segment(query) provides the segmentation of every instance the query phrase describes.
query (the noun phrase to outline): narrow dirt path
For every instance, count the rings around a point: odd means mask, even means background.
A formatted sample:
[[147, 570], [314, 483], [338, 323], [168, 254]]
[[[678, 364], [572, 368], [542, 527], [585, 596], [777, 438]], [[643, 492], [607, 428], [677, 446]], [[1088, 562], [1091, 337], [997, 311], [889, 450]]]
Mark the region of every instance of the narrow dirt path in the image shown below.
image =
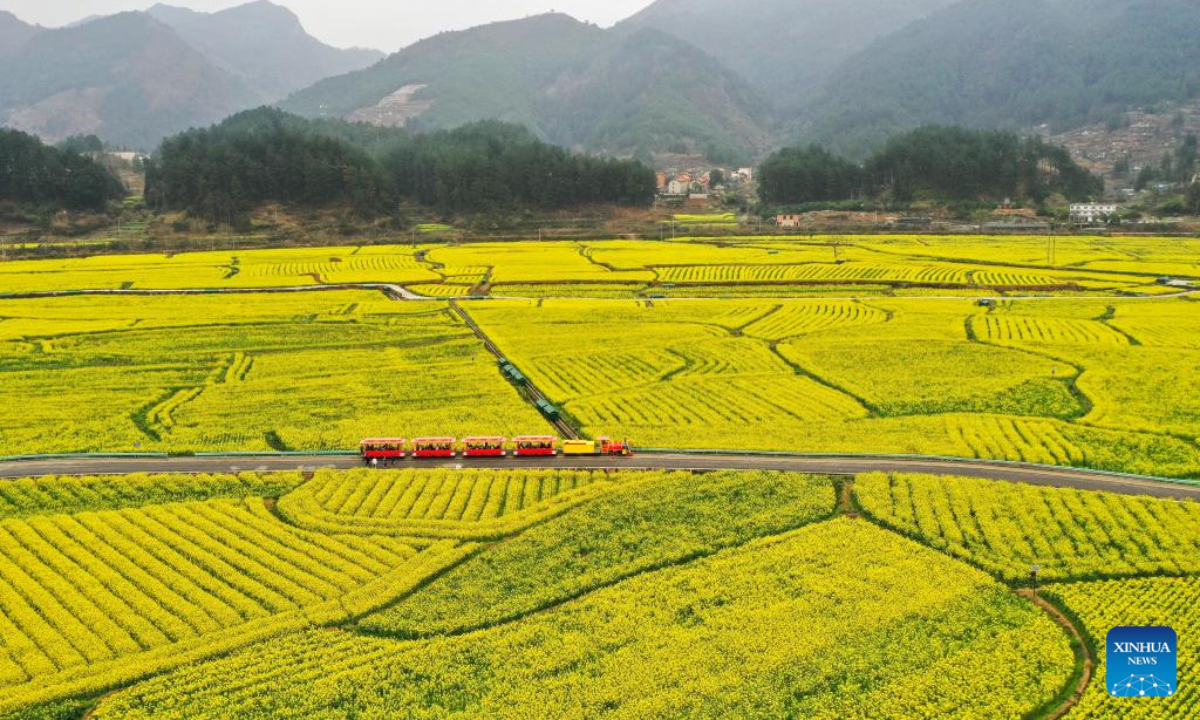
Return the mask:
[[853, 501], [855, 482], [853, 478], [847, 478], [841, 485], [841, 489], [839, 501], [839, 510], [845, 517], [858, 520], [861, 516], [855, 506]]
[[[451, 309], [484, 344], [488, 351], [498, 359], [502, 359], [506, 357], [495, 342], [485, 333], [456, 300], [449, 301]], [[536, 404], [538, 400], [551, 401], [533, 382], [526, 372], [526, 385], [518, 391], [541, 415]], [[564, 439], [582, 439], [582, 433], [565, 419], [561, 418], [553, 421], [547, 419], [559, 432]]]
[[1067, 714], [1081, 699], [1092, 679], [1095, 669], [1096, 662], [1091, 649], [1080, 630], [1070, 618], [1063, 613], [1053, 604], [1041, 596], [1036, 589], [1025, 588], [1014, 590], [1016, 594], [1031, 601], [1047, 614], [1070, 634], [1074, 640], [1074, 647], [1078, 665], [1082, 670], [1072, 692], [1056, 707], [1051, 709], [1044, 717], [1048, 720], [1057, 720]]

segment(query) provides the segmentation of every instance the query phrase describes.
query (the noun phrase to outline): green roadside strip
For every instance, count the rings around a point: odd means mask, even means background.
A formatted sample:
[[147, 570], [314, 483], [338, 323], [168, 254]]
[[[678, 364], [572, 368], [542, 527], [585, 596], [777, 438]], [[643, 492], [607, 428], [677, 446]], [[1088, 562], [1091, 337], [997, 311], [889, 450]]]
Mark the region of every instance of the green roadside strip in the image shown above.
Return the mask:
[[102, 459], [168, 459], [172, 456], [165, 453], [75, 453], [69, 454], [22, 455], [14, 456], [0, 456], [0, 462], [23, 462], [53, 460], [79, 460]]
[[1103, 477], [1200, 487], [1200, 479], [1161, 477], [1063, 465], [1054, 465], [1016, 461], [958, 457], [894, 454], [799, 453], [779, 451], [725, 450], [661, 448], [648, 448], [636, 447], [636, 453], [655, 455], [731, 456], [740, 457], [759, 457], [789, 459], [843, 459], [852, 461], [891, 460], [910, 462], [939, 462], [1015, 468], [1037, 471], [1077, 473]]

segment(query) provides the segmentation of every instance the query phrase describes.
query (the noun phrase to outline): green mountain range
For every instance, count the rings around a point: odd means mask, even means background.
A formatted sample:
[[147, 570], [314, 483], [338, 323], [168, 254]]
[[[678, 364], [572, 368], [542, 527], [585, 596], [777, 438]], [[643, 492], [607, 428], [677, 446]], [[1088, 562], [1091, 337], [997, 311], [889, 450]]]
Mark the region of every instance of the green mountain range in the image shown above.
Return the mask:
[[0, 11], [0, 59], [16, 52], [27, 42], [41, 31], [39, 27], [25, 23], [8, 11]]
[[770, 103], [749, 84], [696, 47], [667, 34], [651, 30], [628, 33], [603, 30], [561, 14], [549, 14], [517, 21], [497, 23], [461, 32], [445, 33], [418, 43], [365, 70], [324, 81], [283, 101], [283, 109], [314, 117], [331, 116], [420, 129], [448, 128], [486, 118], [524, 124], [541, 138], [567, 147], [616, 154], [663, 152], [707, 154], [732, 160], [753, 157], [768, 146], [772, 119]]
[[55, 141], [78, 134], [96, 134], [111, 143], [151, 150], [161, 138], [192, 126], [213, 124], [238, 111], [276, 100], [319, 79], [368, 65], [382, 57], [380, 52], [329, 48], [305, 33], [292, 12], [264, 1], [209, 15], [159, 5], [147, 13], [135, 12], [92, 18], [60, 29], [45, 29], [23, 23], [9, 13], [0, 13], [0, 123]]
[[683, 164], [701, 157], [725, 164], [752, 162], [782, 146], [816, 142], [861, 158], [901, 131], [928, 124], [1055, 132], [1113, 119], [1129, 109], [1165, 110], [1200, 95], [1200, 3], [1190, 0], [659, 0], [609, 30], [555, 13], [438, 34], [385, 58], [371, 51], [335, 50], [310, 37], [292, 12], [264, 1], [212, 14], [159, 5], [144, 13], [91, 20], [70, 29], [42, 30], [0, 13], [0, 121], [54, 140], [66, 133], [93, 132], [120, 143], [149, 148], [166, 134], [219, 120], [232, 112], [272, 102], [293, 113], [428, 131], [489, 119], [521, 124], [541, 139], [575, 150]]
[[895, 132], [928, 123], [957, 124], [975, 127], [1025, 129], [1047, 124], [1051, 133], [1107, 120], [1128, 109], [1180, 102], [1200, 95], [1200, 4], [1193, 0], [966, 0], [878, 41], [843, 64], [794, 122], [791, 138], [813, 140], [854, 151], [874, 147]]
[[263, 0], [212, 13], [203, 13], [162, 4], [151, 7], [147, 13], [176, 31], [188, 45], [196, 49], [217, 66], [244, 81], [265, 101], [275, 101], [325, 78], [350, 72], [370, 65], [385, 57], [381, 51], [355, 48], [343, 50], [326, 45], [307, 33], [296, 15], [286, 8]]
[[792, 111], [804, 105], [813, 91], [821, 87], [841, 64], [876, 40], [955, 2], [953, 0], [741, 0], [659, 0], [621, 24], [621, 28], [652, 28], [672, 34], [697, 46], [768, 94], [781, 110]]

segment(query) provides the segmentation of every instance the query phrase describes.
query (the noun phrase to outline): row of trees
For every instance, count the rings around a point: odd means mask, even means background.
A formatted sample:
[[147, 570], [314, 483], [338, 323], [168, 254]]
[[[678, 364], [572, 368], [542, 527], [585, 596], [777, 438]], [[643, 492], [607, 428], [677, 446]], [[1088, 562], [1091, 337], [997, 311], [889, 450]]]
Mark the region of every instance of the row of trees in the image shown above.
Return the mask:
[[159, 210], [186, 210], [212, 220], [227, 222], [256, 204], [270, 201], [319, 206], [345, 204], [372, 216], [389, 212], [402, 201], [411, 201], [449, 213], [471, 213], [518, 206], [554, 210], [589, 204], [643, 205], [652, 202], [656, 185], [653, 171], [638, 163], [576, 155], [538, 141], [523, 128], [496, 122], [477, 123], [456, 130], [424, 134], [354, 125], [338, 121], [310, 121], [273, 109], [265, 108], [238, 115], [213, 128], [191, 131], [165, 141], [147, 167], [147, 201]]
[[108, 202], [122, 198], [126, 192], [124, 186], [107, 168], [89, 157], [69, 148], [61, 149], [45, 145], [36, 137], [14, 130], [0, 129], [0, 201], [27, 203], [79, 210], [102, 210]]
[[816, 146], [781, 150], [764, 162], [759, 172], [761, 200], [768, 205], [796, 205], [882, 197], [903, 203], [918, 200], [949, 201], [1014, 199], [1041, 203], [1055, 193], [1073, 200], [1082, 200], [1103, 192], [1103, 181], [1076, 164], [1065, 149], [1035, 137], [1022, 137], [1009, 132], [973, 130], [955, 127], [928, 126], [893, 137], [864, 163], [856, 163]]

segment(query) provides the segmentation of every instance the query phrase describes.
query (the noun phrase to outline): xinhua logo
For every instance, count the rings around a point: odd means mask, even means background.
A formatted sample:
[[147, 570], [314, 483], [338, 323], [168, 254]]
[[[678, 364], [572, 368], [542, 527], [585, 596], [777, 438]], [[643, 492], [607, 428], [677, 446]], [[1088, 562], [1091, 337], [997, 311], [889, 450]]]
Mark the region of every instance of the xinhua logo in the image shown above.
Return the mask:
[[1177, 635], [1173, 629], [1166, 627], [1120, 627], [1111, 629], [1107, 638], [1107, 689], [1112, 697], [1165, 697], [1173, 695], [1177, 689]]

